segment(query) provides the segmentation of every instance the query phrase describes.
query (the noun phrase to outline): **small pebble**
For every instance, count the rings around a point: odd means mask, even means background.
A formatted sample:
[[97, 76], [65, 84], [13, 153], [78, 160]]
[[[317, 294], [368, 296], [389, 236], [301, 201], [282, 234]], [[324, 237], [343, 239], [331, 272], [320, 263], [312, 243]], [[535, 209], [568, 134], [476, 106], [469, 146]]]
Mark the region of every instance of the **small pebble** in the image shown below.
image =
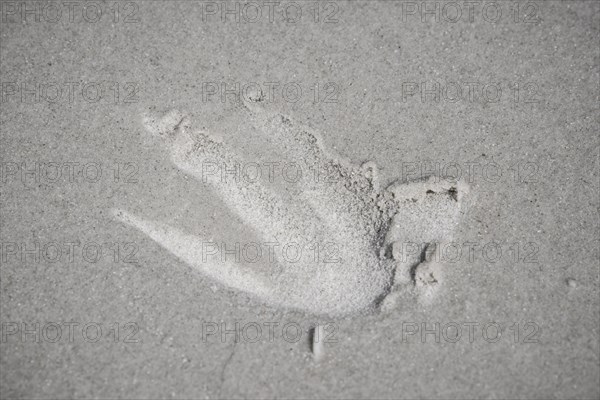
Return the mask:
[[313, 335], [312, 351], [313, 355], [313, 359], [317, 362], [321, 361], [324, 355], [324, 350], [325, 330], [323, 325], [319, 325], [314, 328]]

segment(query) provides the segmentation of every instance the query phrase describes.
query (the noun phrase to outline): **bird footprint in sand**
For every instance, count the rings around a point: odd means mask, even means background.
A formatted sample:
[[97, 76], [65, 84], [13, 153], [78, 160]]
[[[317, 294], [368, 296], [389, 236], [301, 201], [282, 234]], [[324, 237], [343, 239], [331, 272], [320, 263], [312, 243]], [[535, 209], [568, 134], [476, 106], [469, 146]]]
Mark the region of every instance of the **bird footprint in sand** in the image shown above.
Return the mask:
[[[370, 162], [358, 166], [325, 149], [320, 135], [306, 127], [300, 126], [283, 116], [266, 112], [258, 102], [246, 102], [239, 108], [250, 123], [277, 148], [283, 159], [293, 161], [301, 171], [327, 170], [329, 179], [314, 179], [314, 175], [305, 173], [290, 187], [282, 190], [254, 181], [223, 178], [220, 174], [206, 174], [206, 165], [243, 165], [243, 161], [220, 141], [207, 133], [193, 130], [190, 121], [181, 112], [171, 111], [161, 116], [146, 116], [143, 121], [149, 132], [163, 138], [170, 152], [172, 161], [179, 169], [207, 184], [220, 196], [224, 204], [267, 243], [275, 243], [274, 249], [287, 249], [287, 254], [303, 254], [299, 259], [294, 255], [284, 256], [282, 250], [274, 251], [274, 262], [265, 268], [241, 263], [214, 252], [207, 252], [207, 239], [188, 233], [170, 225], [145, 219], [122, 210], [114, 210], [115, 217], [141, 231], [179, 258], [205, 275], [225, 285], [248, 293], [270, 304], [307, 311], [316, 314], [339, 315], [375, 310], [390, 293], [397, 293], [405, 287], [414, 287], [418, 296], [429, 296], [441, 281], [442, 266], [426, 257], [438, 243], [449, 240], [461, 214], [461, 205], [468, 189], [464, 183], [448, 181], [434, 177], [407, 183], [394, 183], [383, 189], [379, 187], [377, 166]], [[321, 253], [313, 251], [316, 245], [329, 248]], [[298, 253], [298, 248], [312, 250]]]

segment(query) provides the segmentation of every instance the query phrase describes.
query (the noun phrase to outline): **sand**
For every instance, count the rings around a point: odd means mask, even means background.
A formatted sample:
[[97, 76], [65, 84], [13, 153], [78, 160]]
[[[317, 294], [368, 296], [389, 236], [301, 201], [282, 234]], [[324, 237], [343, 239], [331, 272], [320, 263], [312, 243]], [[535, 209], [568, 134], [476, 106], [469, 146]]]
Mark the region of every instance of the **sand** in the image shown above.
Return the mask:
[[[424, 13], [420, 2], [312, 2], [281, 3], [272, 10], [260, 1], [260, 18], [247, 3], [141, 1], [97, 4], [101, 17], [90, 2], [62, 8], [61, 16], [48, 9], [21, 14], [21, 6], [42, 7], [34, 2], [2, 2], [0, 25], [0, 73], [2, 77], [0, 117], [0, 324], [0, 392], [2, 398], [594, 398], [600, 397], [599, 216], [598, 67], [599, 5], [591, 1], [511, 3], [475, 6], [471, 15], [464, 3], [426, 2], [437, 15]], [[458, 3], [462, 17], [452, 23]]]

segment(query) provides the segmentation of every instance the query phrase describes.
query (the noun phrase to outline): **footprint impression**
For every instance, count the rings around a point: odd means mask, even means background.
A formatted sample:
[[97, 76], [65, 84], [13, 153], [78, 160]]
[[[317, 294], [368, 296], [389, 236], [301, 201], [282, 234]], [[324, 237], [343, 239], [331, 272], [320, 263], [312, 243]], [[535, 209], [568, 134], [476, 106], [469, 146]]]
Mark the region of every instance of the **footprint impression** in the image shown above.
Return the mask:
[[219, 140], [205, 132], [194, 130], [188, 118], [178, 111], [171, 111], [161, 116], [148, 116], [144, 118], [145, 129], [162, 138], [175, 165], [187, 174], [210, 186], [219, 196], [223, 203], [267, 243], [294, 244], [305, 248], [318, 243], [334, 245], [333, 257], [314, 257], [314, 252], [306, 252], [300, 260], [283, 257], [276, 251], [274, 263], [269, 268], [258, 268], [223, 259], [220, 254], [207, 254], [202, 244], [208, 240], [165, 223], [150, 220], [123, 210], [113, 210], [113, 214], [120, 220], [138, 229], [197, 271], [224, 285], [243, 291], [262, 301], [276, 306], [301, 310], [317, 315], [336, 316], [375, 311], [405, 290], [412, 289], [420, 299], [431, 297], [443, 281], [443, 265], [427, 256], [441, 243], [451, 240], [452, 234], [460, 219], [462, 202], [469, 192], [466, 184], [433, 177], [413, 182], [394, 183], [383, 189], [379, 186], [377, 166], [371, 162], [357, 165], [327, 149], [318, 133], [306, 127], [298, 125], [285, 116], [266, 112], [258, 101], [247, 101], [239, 109], [251, 124], [274, 144], [283, 159], [292, 160], [304, 171], [321, 169], [328, 171], [328, 179], [317, 180], [310, 174], [304, 174], [294, 185], [294, 197], [259, 182], [233, 179], [226, 180], [217, 174], [207, 175], [203, 169], [208, 163], [231, 165], [241, 164], [245, 161]]

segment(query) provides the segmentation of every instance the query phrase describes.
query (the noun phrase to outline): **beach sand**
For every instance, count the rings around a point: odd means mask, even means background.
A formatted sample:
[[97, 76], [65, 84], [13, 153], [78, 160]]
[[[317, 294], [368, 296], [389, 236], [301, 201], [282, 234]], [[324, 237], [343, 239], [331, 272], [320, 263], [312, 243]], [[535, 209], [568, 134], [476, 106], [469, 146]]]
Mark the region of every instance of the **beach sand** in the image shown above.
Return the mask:
[[[2, 2], [0, 29], [1, 106], [0, 111], [0, 323], [0, 392], [2, 398], [593, 398], [600, 397], [599, 200], [600, 144], [598, 138], [600, 4], [592, 1], [484, 2], [471, 7], [461, 2], [231, 2], [157, 1], [49, 3], [18, 2]], [[363, 269], [366, 257], [361, 236], [343, 219], [365, 214], [355, 201], [301, 194], [295, 172], [328, 189], [329, 169], [307, 170], [310, 165], [291, 143], [255, 128], [239, 104], [244, 99], [317, 133], [324, 148], [356, 166], [375, 166], [380, 187], [439, 176], [442, 186], [456, 177], [470, 189], [452, 219], [444, 207], [415, 207], [398, 219], [394, 246], [381, 246], [383, 259], [428, 256], [421, 269], [396, 276], [396, 291], [381, 283], [390, 277], [378, 268], [373, 282], [352, 270], [323, 269], [322, 286], [311, 286], [308, 267], [282, 269], [270, 259], [259, 208], [268, 208], [273, 202], [230, 203], [218, 189], [228, 181], [259, 182], [291, 204], [312, 204], [323, 213], [313, 219], [343, 225], [341, 258]], [[205, 274], [144, 232], [114, 216], [116, 210], [174, 227], [210, 247], [201, 249], [281, 285], [276, 296], [263, 295], [254, 282]], [[246, 160], [240, 167], [215, 161], [206, 172], [217, 184], [178, 168], [162, 135], [171, 135], [173, 122], [149, 129], [148, 117], [158, 118], [175, 109], [194, 132], [208, 132]], [[271, 235], [285, 243], [272, 248], [276, 258], [295, 257], [283, 251], [288, 233], [306, 233], [319, 224], [298, 211], [301, 227], [274, 229]], [[336, 255], [336, 228], [303, 249], [323, 262]], [[436, 241], [427, 252], [412, 246], [422, 238]], [[423, 233], [437, 222], [445, 224], [440, 237]], [[368, 171], [353, 183], [372, 180]], [[362, 309], [363, 303], [375, 299], [374, 308]]]

